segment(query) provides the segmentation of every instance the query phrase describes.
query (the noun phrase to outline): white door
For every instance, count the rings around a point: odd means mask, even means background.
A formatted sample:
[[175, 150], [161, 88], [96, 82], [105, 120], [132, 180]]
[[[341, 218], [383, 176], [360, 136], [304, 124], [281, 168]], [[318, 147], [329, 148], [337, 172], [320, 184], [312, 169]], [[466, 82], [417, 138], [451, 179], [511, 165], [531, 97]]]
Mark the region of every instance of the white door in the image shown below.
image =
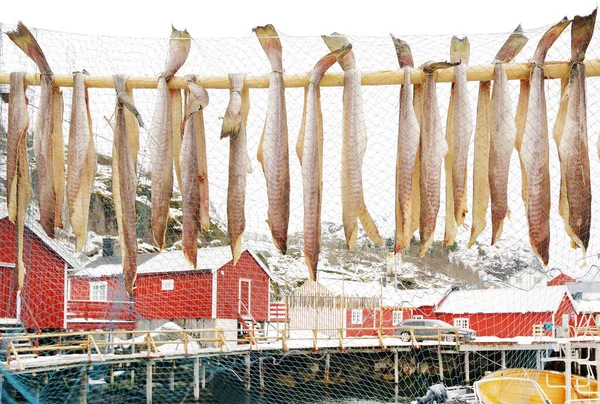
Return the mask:
[[251, 280], [247, 279], [239, 279], [239, 302], [238, 313], [242, 316], [251, 316]]

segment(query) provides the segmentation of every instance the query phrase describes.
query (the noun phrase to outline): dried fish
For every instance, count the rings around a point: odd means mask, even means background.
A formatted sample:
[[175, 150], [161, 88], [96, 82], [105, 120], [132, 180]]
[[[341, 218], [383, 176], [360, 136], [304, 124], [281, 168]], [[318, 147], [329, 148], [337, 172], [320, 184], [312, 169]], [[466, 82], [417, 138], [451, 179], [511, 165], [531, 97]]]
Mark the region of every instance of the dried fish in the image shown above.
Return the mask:
[[258, 159], [262, 166], [266, 181], [268, 201], [268, 221], [274, 244], [282, 254], [286, 253], [288, 236], [290, 181], [287, 119], [285, 99], [285, 90], [283, 80], [282, 49], [280, 40], [274, 27], [269, 24], [263, 27], [256, 27], [254, 30], [269, 60], [271, 68], [269, 91], [266, 120], [258, 151]]
[[40, 222], [48, 237], [54, 237], [55, 228], [62, 228], [62, 221], [61, 216], [63, 207], [65, 187], [64, 150], [62, 136], [62, 92], [57, 88], [53, 88], [52, 77], [52, 71], [42, 50], [34, 36], [23, 23], [19, 22], [16, 30], [7, 33], [10, 39], [29, 57], [35, 62], [41, 74], [40, 83], [40, 100], [37, 119], [34, 131], [34, 150], [36, 159], [37, 181], [37, 192], [40, 214]]
[[[350, 51], [338, 61], [344, 72], [342, 145], [341, 183], [342, 197], [342, 214], [344, 230], [348, 249], [352, 251], [355, 245], [358, 231], [358, 220], [359, 218], [369, 238], [378, 246], [383, 243], [375, 224], [366, 207], [364, 199], [362, 179], [362, 166], [367, 143], [367, 131], [364, 114], [361, 81], [361, 73], [356, 66], [354, 53]], [[329, 36], [321, 36], [330, 51], [334, 51], [350, 44], [349, 40], [343, 35], [336, 33]]]
[[574, 246], [583, 248], [584, 255], [589, 243], [590, 235], [592, 197], [590, 175], [590, 166], [588, 148], [586, 103], [585, 68], [583, 61], [585, 57], [585, 53], [593, 34], [597, 9], [592, 14], [584, 17], [576, 16], [573, 21], [571, 39], [571, 57], [572, 63], [568, 80], [568, 86], [564, 89], [554, 134], [558, 147], [561, 166], [561, 194], [559, 210], [565, 221], [565, 226]]
[[334, 51], [321, 58], [310, 73], [310, 82], [305, 92], [303, 117], [296, 149], [301, 165], [303, 187], [304, 209], [304, 245], [305, 259], [311, 279], [316, 280], [321, 240], [321, 214], [322, 192], [323, 148], [323, 125], [320, 98], [320, 82], [325, 72], [334, 64], [351, 51], [351, 44]]
[[396, 170], [396, 222], [395, 253], [401, 253], [410, 246], [410, 240], [414, 231], [412, 222], [413, 208], [418, 210], [418, 206], [413, 206], [413, 193], [418, 194], [418, 187], [416, 190], [414, 185], [418, 186], [418, 178], [413, 177], [416, 167], [419, 144], [419, 124], [413, 102], [410, 75], [414, 64], [410, 47], [407, 43], [392, 36], [400, 67], [403, 71], [405, 80], [400, 91], [399, 122]]
[[[521, 160], [524, 188], [523, 199], [525, 204], [528, 221], [531, 247], [546, 266], [548, 264], [550, 235], [549, 221], [550, 209], [550, 185], [548, 131], [546, 104], [544, 85], [543, 63], [550, 47], [569, 24], [570, 21], [566, 17], [545, 33], [539, 43], [533, 57], [530, 78], [530, 85], [526, 118], [522, 138], [517, 141]], [[523, 117], [517, 117], [517, 127], [519, 124], [518, 120]]]
[[451, 42], [450, 61], [459, 64], [454, 68], [455, 80], [452, 84], [446, 130], [446, 139], [448, 146], [448, 152], [445, 157], [446, 191], [445, 243], [447, 246], [453, 244], [456, 236], [458, 226], [462, 225], [467, 212], [466, 200], [467, 196], [467, 165], [470, 141], [473, 128], [472, 115], [468, 94], [466, 72], [470, 54], [470, 44], [467, 37], [460, 39], [454, 36]]
[[528, 40], [523, 34], [522, 28], [518, 26], [505, 43], [496, 56], [494, 62], [494, 79], [491, 104], [488, 180], [491, 200], [492, 234], [492, 245], [498, 241], [502, 233], [504, 218], [510, 214], [508, 207], [508, 181], [511, 156], [517, 137], [515, 121], [512, 110], [508, 80], [504, 64], [510, 62], [520, 51]]
[[90, 201], [96, 166], [96, 156], [92, 132], [92, 125], [87, 87], [85, 85], [85, 74], [77, 71], [73, 76], [73, 95], [68, 152], [67, 191], [67, 202], [71, 226], [76, 237], [76, 251], [81, 251], [86, 242]]
[[24, 231], [26, 210], [32, 194], [26, 146], [27, 131], [29, 127], [29, 117], [27, 111], [28, 101], [26, 95], [25, 73], [14, 72], [10, 74], [10, 86], [8, 116], [7, 145], [7, 205], [10, 221], [17, 224], [17, 291], [23, 290], [25, 267], [23, 259]]
[[177, 100], [171, 100], [171, 92], [167, 86], [168, 82], [185, 62], [190, 51], [191, 41], [188, 31], [179, 31], [173, 28], [171, 36], [169, 54], [165, 68], [158, 81], [158, 96], [151, 131], [151, 144], [152, 167], [151, 171], [152, 191], [152, 213], [151, 217], [153, 237], [158, 247], [162, 249], [165, 244], [168, 217], [173, 185], [173, 177], [174, 139], [177, 135], [174, 130], [179, 131], [181, 126], [173, 122], [173, 112], [177, 107]]
[[134, 292], [137, 267], [137, 240], [136, 233], [137, 225], [135, 204], [137, 185], [137, 178], [132, 151], [130, 145], [129, 126], [126, 119], [126, 108], [137, 118], [140, 126], [144, 126], [140, 115], [124, 87], [128, 77], [121, 75], [114, 75], [113, 79], [117, 96], [114, 126], [114, 141], [112, 166], [113, 170], [112, 184], [113, 198], [118, 226], [120, 243], [122, 252], [122, 262], [125, 288], [130, 297], [134, 297]]
[[420, 255], [424, 256], [433, 242], [434, 234], [440, 202], [441, 164], [448, 150], [448, 146], [444, 134], [437, 100], [436, 87], [434, 72], [439, 69], [449, 68], [458, 65], [458, 63], [438, 62], [428, 62], [422, 67], [426, 75], [424, 86], [423, 105], [422, 110], [420, 134], [420, 222], [419, 230], [421, 243]]
[[195, 76], [188, 76], [188, 81], [185, 92], [184, 132], [181, 151], [182, 198], [183, 222], [183, 231], [182, 246], [183, 254], [193, 267], [197, 267], [198, 234], [203, 227], [207, 229], [210, 225], [208, 213], [208, 186], [207, 165], [203, 110], [209, 103], [208, 93], [203, 87], [195, 83]]
[[242, 237], [245, 227], [245, 206], [246, 176], [252, 169], [247, 149], [246, 126], [250, 105], [249, 92], [248, 88], [244, 88], [245, 74], [230, 74], [229, 78], [231, 86], [230, 99], [222, 125], [221, 138], [229, 137], [230, 142], [228, 187], [227, 198], [227, 216], [228, 230], [234, 265], [240, 259]]

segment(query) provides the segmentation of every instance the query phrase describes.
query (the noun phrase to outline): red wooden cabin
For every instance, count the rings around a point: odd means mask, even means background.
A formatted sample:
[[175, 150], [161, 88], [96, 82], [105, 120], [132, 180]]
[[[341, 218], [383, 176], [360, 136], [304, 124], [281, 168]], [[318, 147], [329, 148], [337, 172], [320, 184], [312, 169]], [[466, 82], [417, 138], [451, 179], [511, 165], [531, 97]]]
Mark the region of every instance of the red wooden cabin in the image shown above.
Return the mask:
[[[522, 290], [513, 288], [502, 289], [458, 290], [450, 293], [441, 300], [435, 311], [435, 317], [457, 327], [464, 327], [474, 329], [477, 333], [477, 337], [492, 336], [502, 338], [510, 338], [520, 336], [532, 336], [534, 326], [541, 324], [553, 324], [553, 330], [558, 326], [568, 326], [575, 315], [574, 303], [567, 287], [562, 286], [532, 288], [531, 290]], [[553, 331], [547, 329], [544, 335], [552, 336]]]
[[138, 256], [138, 271], [134, 300], [130, 301], [123, 287], [121, 257], [102, 257], [87, 265], [84, 270], [72, 274], [69, 278], [70, 288], [68, 329], [154, 329], [168, 321], [176, 321], [188, 328], [201, 328], [216, 327], [235, 329], [239, 320], [251, 324], [269, 321], [270, 277], [268, 269], [257, 256], [247, 250], [243, 252], [237, 264], [233, 265], [230, 247], [223, 247], [203, 248], [198, 250], [198, 269], [194, 270], [184, 257], [181, 251], [169, 251]]
[[26, 271], [23, 289], [19, 295], [16, 291], [16, 278], [17, 234], [16, 227], [7, 217], [5, 201], [1, 200], [0, 207], [0, 323], [6, 325], [17, 326], [22, 324], [24, 328], [35, 331], [46, 330], [56, 330], [66, 328], [66, 301], [65, 288], [67, 281], [67, 272], [71, 269], [83, 269], [68, 249], [56, 241], [48, 237], [37, 222], [30, 220], [26, 223], [23, 254]]

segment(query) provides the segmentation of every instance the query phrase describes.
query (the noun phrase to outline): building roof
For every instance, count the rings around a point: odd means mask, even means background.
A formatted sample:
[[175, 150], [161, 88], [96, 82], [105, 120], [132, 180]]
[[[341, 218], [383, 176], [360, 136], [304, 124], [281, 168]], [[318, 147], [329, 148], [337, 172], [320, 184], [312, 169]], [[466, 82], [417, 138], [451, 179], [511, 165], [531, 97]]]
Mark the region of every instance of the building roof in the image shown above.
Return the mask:
[[[181, 251], [176, 250], [147, 254], [139, 254], [137, 257], [138, 262], [137, 269], [137, 274], [150, 274], [195, 271]], [[198, 249], [197, 262], [197, 267], [196, 271], [205, 272], [214, 272], [223, 267], [233, 259], [230, 246], [222, 246], [220, 247], [210, 247]], [[100, 257], [88, 263], [82, 271], [78, 271], [75, 275], [82, 276], [112, 276], [122, 274], [122, 256], [113, 256], [111, 257]], [[251, 251], [245, 250], [253, 257], [261, 268], [271, 277], [271, 273], [262, 260]]]
[[553, 287], [538, 287], [527, 290], [512, 288], [498, 289], [462, 290], [450, 292], [447, 296], [439, 305], [436, 312], [441, 313], [470, 314], [479, 313], [523, 313], [546, 312], [555, 312], [558, 308], [565, 295], [573, 302], [567, 287], [563, 286], [555, 286]]
[[[79, 262], [70, 249], [57, 241], [47, 236], [47, 235], [39, 223], [35, 220], [27, 216], [26, 220], [25, 227], [35, 234], [43, 243], [61, 257], [64, 261], [68, 263], [70, 267], [76, 270], [80, 270], [83, 269], [83, 265]], [[8, 218], [8, 212], [5, 198], [0, 198], [0, 219]]]

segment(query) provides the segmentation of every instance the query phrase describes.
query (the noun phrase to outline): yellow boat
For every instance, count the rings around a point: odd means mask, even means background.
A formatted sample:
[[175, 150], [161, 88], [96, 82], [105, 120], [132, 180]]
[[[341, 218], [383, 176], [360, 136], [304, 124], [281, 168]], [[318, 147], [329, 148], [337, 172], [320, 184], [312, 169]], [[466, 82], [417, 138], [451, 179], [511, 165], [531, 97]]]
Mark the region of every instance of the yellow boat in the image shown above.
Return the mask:
[[[514, 369], [505, 369], [497, 371], [484, 377], [479, 381], [475, 383], [475, 391], [483, 404], [564, 404], [567, 400], [566, 378], [564, 373], [553, 371], [516, 368]], [[583, 402], [578, 400], [585, 402], [598, 399], [598, 384], [596, 380], [572, 374], [570, 384], [571, 398], [572, 402]]]

